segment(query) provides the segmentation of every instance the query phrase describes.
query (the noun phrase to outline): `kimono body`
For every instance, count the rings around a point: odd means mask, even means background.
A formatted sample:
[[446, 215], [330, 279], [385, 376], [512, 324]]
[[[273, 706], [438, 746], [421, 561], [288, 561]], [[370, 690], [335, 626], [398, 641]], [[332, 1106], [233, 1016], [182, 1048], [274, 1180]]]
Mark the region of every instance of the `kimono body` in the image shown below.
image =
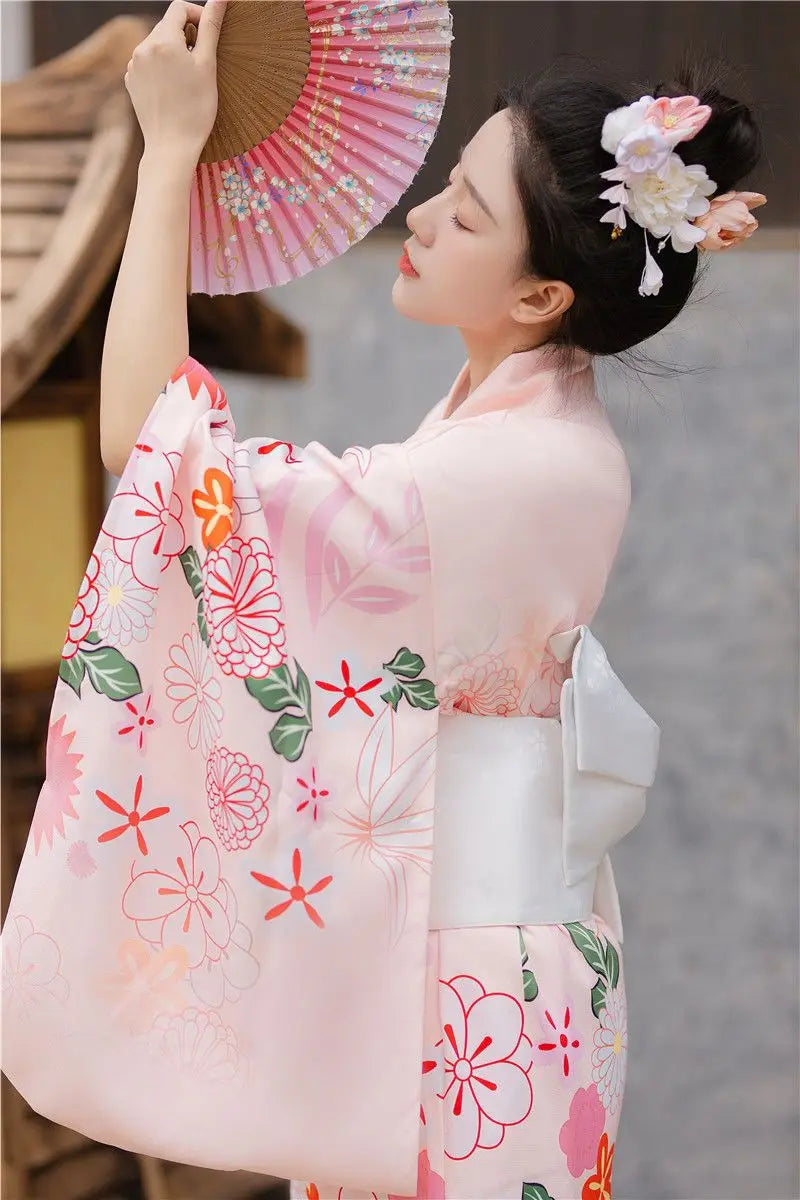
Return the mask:
[[[405, 443], [350, 448], [339, 458], [314, 441], [303, 449], [266, 437], [239, 442], [224, 392], [209, 370], [188, 356], [156, 399], [107, 512], [70, 621], [49, 724], [46, 774], [3, 931], [3, 1069], [36, 1111], [99, 1140], [178, 1161], [283, 1175], [306, 1197], [607, 1197], [628, 1052], [620, 919], [607, 849], [638, 821], [655, 768], [658, 728], [622, 687], [589, 630], [617, 550], [631, 497], [627, 462], [596, 393], [588, 355], [560, 382], [539, 349], [509, 356], [467, 398], [468, 366]], [[514, 880], [497, 870], [516, 843]], [[480, 845], [485, 834], [490, 875], [481, 880]], [[537, 896], [523, 893], [554, 866]], [[600, 806], [586, 783], [608, 792]]]

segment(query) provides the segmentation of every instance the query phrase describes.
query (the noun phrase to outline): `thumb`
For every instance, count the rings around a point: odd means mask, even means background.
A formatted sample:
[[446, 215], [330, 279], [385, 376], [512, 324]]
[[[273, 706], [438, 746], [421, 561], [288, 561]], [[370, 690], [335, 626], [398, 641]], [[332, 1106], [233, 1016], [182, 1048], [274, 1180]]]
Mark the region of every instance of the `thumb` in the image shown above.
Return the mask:
[[214, 58], [227, 6], [227, 0], [206, 0], [200, 17], [195, 50], [201, 56], [205, 58]]

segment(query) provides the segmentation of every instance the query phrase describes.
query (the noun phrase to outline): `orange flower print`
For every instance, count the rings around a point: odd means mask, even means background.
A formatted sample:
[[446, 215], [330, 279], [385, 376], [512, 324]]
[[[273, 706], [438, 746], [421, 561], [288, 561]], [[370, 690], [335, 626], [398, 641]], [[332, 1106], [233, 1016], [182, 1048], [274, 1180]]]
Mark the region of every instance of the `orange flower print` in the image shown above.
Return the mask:
[[595, 1173], [587, 1178], [583, 1185], [581, 1196], [581, 1200], [612, 1200], [612, 1185], [611, 1181], [615, 1144], [609, 1145], [608, 1133], [604, 1132], [601, 1137], [598, 1148]]
[[131, 828], [135, 829], [140, 852], [144, 855], [148, 855], [148, 849], [140, 827], [141, 822], [159, 817], [170, 812], [169, 806], [154, 808], [143, 814], [139, 813], [138, 808], [142, 790], [142, 775], [139, 775], [135, 788], [134, 805], [130, 812], [115, 800], [100, 790], [96, 790], [97, 797], [112, 811], [126, 818], [125, 823], [109, 830], [99, 836], [97, 840], [101, 843], [115, 839]]
[[301, 863], [301, 851], [296, 848], [293, 853], [293, 866], [294, 886], [290, 887], [270, 877], [255, 871], [251, 871], [251, 875], [259, 882], [269, 887], [287, 892], [291, 895], [288, 900], [270, 909], [265, 915], [266, 921], [283, 914], [295, 901], [302, 902], [309, 917], [318, 927], [324, 928], [324, 921], [314, 907], [307, 901], [306, 897], [319, 892], [328, 886], [333, 879], [332, 875], [326, 876], [309, 889], [305, 889], [300, 885]]
[[306, 1196], [307, 1200], [319, 1200], [319, 1191], [314, 1183], [309, 1183], [306, 1188]]
[[196, 488], [192, 493], [192, 504], [195, 514], [203, 519], [202, 532], [203, 545], [208, 549], [216, 549], [232, 535], [233, 489], [233, 481], [231, 477], [217, 468], [208, 468], [204, 474], [205, 491]]
[[372, 709], [364, 702], [359, 699], [359, 694], [373, 688], [382, 682], [382, 676], [374, 678], [357, 689], [353, 688], [350, 679], [350, 670], [347, 661], [343, 659], [341, 663], [341, 670], [345, 687], [340, 687], [331, 683], [317, 680], [316, 684], [323, 689], [332, 692], [338, 692], [342, 694], [342, 698], [333, 704], [328, 713], [329, 718], [333, 716], [342, 708], [347, 699], [354, 699], [361, 710], [370, 717], [374, 716]]

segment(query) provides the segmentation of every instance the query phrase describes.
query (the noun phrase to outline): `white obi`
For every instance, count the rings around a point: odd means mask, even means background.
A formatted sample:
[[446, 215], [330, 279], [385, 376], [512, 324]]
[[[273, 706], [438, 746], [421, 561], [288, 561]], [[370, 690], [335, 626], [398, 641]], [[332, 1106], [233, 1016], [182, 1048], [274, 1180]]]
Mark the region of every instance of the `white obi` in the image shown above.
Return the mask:
[[478, 926], [564, 923], [586, 920], [593, 911], [602, 916], [622, 943], [623, 934], [619, 900], [609, 856], [609, 849], [635, 827], [644, 815], [646, 791], [655, 780], [661, 729], [629, 693], [611, 667], [603, 647], [585, 624], [552, 636], [548, 643], [557, 661], [564, 662], [572, 653], [572, 677], [562, 683], [558, 718], [506, 717], [457, 713], [440, 715], [435, 802], [436, 810], [429, 927], [433, 929]]

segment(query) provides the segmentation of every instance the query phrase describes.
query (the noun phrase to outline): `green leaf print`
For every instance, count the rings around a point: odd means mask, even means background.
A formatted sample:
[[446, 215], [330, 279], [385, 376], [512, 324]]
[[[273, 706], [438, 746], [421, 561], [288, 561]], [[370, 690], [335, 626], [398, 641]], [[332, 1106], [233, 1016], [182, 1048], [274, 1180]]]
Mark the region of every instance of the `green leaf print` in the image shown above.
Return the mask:
[[387, 692], [380, 694], [380, 698], [388, 704], [391, 704], [394, 710], [396, 712], [400, 701], [402, 699], [403, 693], [399, 685], [396, 684]]
[[605, 980], [599, 978], [591, 991], [591, 1006], [595, 1016], [599, 1018], [600, 1014], [606, 1006], [606, 994], [607, 986]]
[[84, 640], [92, 644], [97, 644], [101, 639], [101, 634], [95, 631], [91, 631]]
[[82, 655], [79, 650], [75, 655], [67, 659], [61, 658], [58, 677], [70, 686], [80, 699], [80, 688], [86, 669]]
[[296, 761], [302, 754], [306, 738], [311, 728], [311, 722], [306, 716], [287, 713], [279, 718], [269, 735], [270, 741], [275, 752], [292, 762]]
[[207, 623], [205, 616], [203, 598], [198, 599], [198, 613], [197, 620], [199, 633], [206, 646], [210, 646], [210, 640]]
[[401, 682], [399, 685], [406, 698], [412, 706], [427, 710], [437, 707], [438, 703], [433, 682], [426, 679], [416, 679], [405, 683]]
[[544, 1185], [540, 1183], [533, 1183], [523, 1182], [522, 1189], [521, 1200], [555, 1200]]
[[616, 987], [619, 980], [619, 957], [615, 948], [607, 938], [604, 950], [604, 959], [606, 967], [606, 974], [610, 988]]
[[565, 927], [568, 931], [572, 940], [587, 962], [600, 976], [605, 977], [606, 973], [606, 964], [599, 941], [596, 935], [580, 923], [565, 923]]
[[113, 647], [106, 646], [92, 651], [80, 651], [91, 683], [97, 692], [103, 694], [116, 701], [127, 699], [142, 692], [141, 681], [136, 667]]
[[262, 707], [272, 712], [276, 712], [291, 706], [303, 707], [299, 696], [291, 677], [290, 669], [285, 663], [270, 672], [267, 676], [258, 678], [250, 677], [246, 678], [245, 683], [248, 692], [256, 698]]
[[424, 666], [424, 661], [420, 655], [411, 652], [409, 648], [404, 646], [400, 648], [390, 662], [383, 663], [382, 666], [392, 672], [396, 677], [404, 679], [414, 679], [419, 675]]
[[184, 574], [195, 598], [199, 598], [202, 593], [203, 584], [202, 569], [199, 557], [195, 548], [191, 546], [179, 555]]
[[262, 678], [249, 677], [245, 679], [246, 690], [268, 711], [275, 712], [290, 707], [298, 707], [301, 713], [284, 713], [272, 728], [269, 735], [273, 749], [289, 761], [295, 762], [302, 754], [307, 736], [312, 727], [311, 704], [311, 691], [308, 678], [295, 657], [294, 661], [298, 680], [293, 681], [289, 667], [284, 663]]
[[522, 957], [522, 963], [523, 993], [525, 1001], [533, 1001], [538, 995], [538, 984], [532, 970], [526, 968], [525, 964], [528, 962], [529, 957], [525, 946], [521, 928], [517, 925], [520, 945], [520, 950]]

